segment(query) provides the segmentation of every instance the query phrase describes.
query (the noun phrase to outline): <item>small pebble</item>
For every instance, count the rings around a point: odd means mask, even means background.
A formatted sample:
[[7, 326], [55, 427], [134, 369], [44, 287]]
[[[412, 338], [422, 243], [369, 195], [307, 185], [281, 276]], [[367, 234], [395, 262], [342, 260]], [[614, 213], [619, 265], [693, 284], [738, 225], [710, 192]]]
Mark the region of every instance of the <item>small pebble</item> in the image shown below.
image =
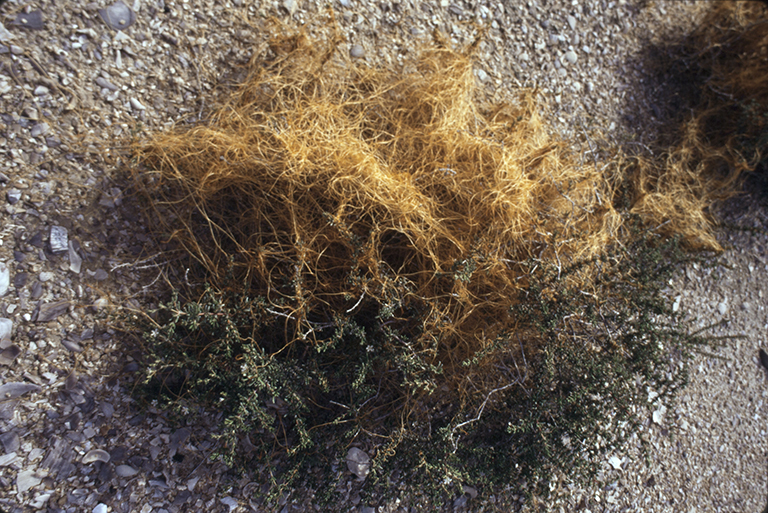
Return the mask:
[[119, 42], [129, 41], [132, 39], [127, 34], [122, 31], [117, 31], [117, 32], [114, 37], [114, 41]]
[[567, 18], [567, 21], [572, 31], [576, 29], [577, 21], [573, 16], [569, 15]]
[[225, 505], [229, 507], [229, 512], [231, 512], [238, 507], [239, 504], [238, 504], [237, 500], [231, 497], [225, 497], [220, 499], [221, 502]]
[[13, 188], [7, 191], [6, 196], [8, 203], [12, 205], [16, 204], [21, 198], [21, 191], [17, 189]]
[[719, 302], [717, 306], [717, 309], [720, 314], [721, 315], [725, 315], [728, 311], [728, 307], [727, 303], [723, 302]]
[[107, 513], [108, 509], [107, 505], [103, 503], [99, 503], [92, 511], [92, 513]]
[[0, 435], [0, 440], [1, 441], [6, 453], [10, 453], [15, 452], [19, 450], [21, 444], [19, 435], [14, 431], [9, 431]]
[[10, 366], [21, 353], [21, 349], [15, 345], [11, 345], [0, 352], [0, 364]]
[[480, 81], [482, 82], [486, 82], [489, 78], [489, 77], [485, 71], [481, 69], [476, 69], [475, 74]]
[[33, 137], [38, 137], [47, 134], [50, 129], [50, 127], [47, 123], [43, 122], [44, 123], [39, 123], [33, 126], [29, 134]]
[[364, 48], [360, 45], [356, 45], [351, 46], [350, 52], [350, 56], [354, 58], [361, 58], [365, 56], [365, 52]]
[[100, 77], [99, 77], [94, 81], [102, 88], [103, 88], [107, 89], [111, 91], [118, 91], [119, 87], [104, 78]]
[[39, 278], [40, 282], [44, 283], [52, 280], [55, 276], [56, 275], [52, 272], [46, 271], [40, 273]]
[[23, 470], [18, 473], [17, 478], [17, 488], [19, 495], [34, 487], [38, 486], [43, 480], [38, 476], [36, 474], [34, 470]]
[[574, 64], [577, 62], [578, 58], [577, 54], [570, 50], [569, 51], [565, 53], [564, 57], [569, 63]]
[[35, 88], [34, 93], [35, 96], [41, 96], [45, 95], [49, 93], [49, 89], [44, 86], [40, 85]]
[[115, 470], [115, 473], [120, 477], [130, 477], [135, 475], [139, 472], [132, 467], [128, 465], [118, 465]]
[[110, 403], [104, 402], [100, 404], [102, 413], [104, 414], [106, 418], [110, 418], [113, 416], [114, 412], [114, 406]]
[[66, 340], [62, 340], [62, 345], [70, 351], [75, 353], [79, 353], [83, 351], [83, 349], [80, 345], [73, 341], [64, 339]]
[[370, 469], [370, 459], [367, 453], [356, 447], [353, 447], [349, 449], [346, 459], [347, 466], [350, 472], [357, 476], [359, 480], [363, 480], [367, 476]]
[[130, 103], [133, 109], [135, 110], [139, 110], [141, 111], [146, 109], [147, 108], [136, 99], [131, 97], [130, 102]]
[[284, 0], [283, 2], [283, 6], [287, 12], [291, 15], [295, 14], [295, 13], [297, 9], [298, 5], [296, 0]]
[[31, 299], [35, 300], [39, 299], [42, 295], [43, 291], [41, 282], [37, 281], [35, 281], [32, 285], [31, 287], [30, 294]]

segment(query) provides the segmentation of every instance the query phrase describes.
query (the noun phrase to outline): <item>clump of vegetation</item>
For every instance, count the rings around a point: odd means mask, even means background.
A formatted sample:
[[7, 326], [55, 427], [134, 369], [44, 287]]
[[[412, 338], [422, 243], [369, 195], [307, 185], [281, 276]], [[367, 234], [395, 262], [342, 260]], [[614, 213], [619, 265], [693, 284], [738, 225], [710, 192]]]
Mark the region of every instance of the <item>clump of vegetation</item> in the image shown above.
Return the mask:
[[[470, 48], [460, 53], [439, 42], [401, 70], [373, 69], [347, 61], [337, 50], [342, 40], [335, 32], [322, 41], [312, 41], [304, 34], [279, 33], [265, 51], [252, 59], [249, 78], [202, 125], [160, 133], [134, 144], [134, 181], [147, 196], [147, 214], [158, 233], [177, 244], [194, 285], [179, 289], [157, 312], [141, 321], [148, 360], [145, 391], [181, 406], [189, 402], [212, 405], [224, 412], [221, 453], [230, 464], [266, 463], [285, 487], [306, 468], [320, 468], [326, 490], [343, 474], [336, 466], [352, 444], [363, 445], [373, 458], [368, 485], [374, 487], [396, 467], [410, 476], [408, 482], [439, 495], [460, 490], [463, 482], [495, 488], [520, 482], [543, 483], [554, 469], [594, 470], [594, 455], [612, 448], [630, 433], [652, 389], [660, 401], [684, 381], [684, 353], [701, 339], [687, 331], [667, 307], [661, 290], [681, 255], [677, 243], [646, 229], [666, 213], [651, 210], [634, 222], [616, 207], [630, 177], [614, 166], [579, 163], [564, 141], [553, 139], [539, 118], [534, 93], [522, 90], [510, 105], [480, 107], [475, 100]], [[685, 235], [708, 237], [707, 224]]]
[[702, 169], [710, 175], [721, 176], [728, 171], [735, 174], [754, 169], [762, 163], [764, 168], [768, 146], [768, 8], [764, 2], [721, 1], [715, 5], [697, 29], [686, 41], [686, 64], [697, 68], [703, 79], [700, 102], [686, 127], [687, 139], [681, 142], [678, 153], [688, 148], [698, 148], [701, 155], [709, 157], [712, 162], [700, 157]]
[[632, 213], [666, 220], [665, 234], [683, 234], [690, 243], [710, 249], [721, 249], [712, 233], [716, 220], [711, 211], [713, 205], [738, 193], [745, 178], [754, 175], [753, 170], [764, 176], [768, 165], [768, 9], [764, 2], [719, 1], [715, 3], [697, 28], [680, 41], [667, 44], [650, 64], [661, 68], [670, 80], [684, 82], [684, 97], [678, 99], [683, 111], [656, 146], [659, 156], [655, 158], [635, 158], [623, 168], [632, 176]]

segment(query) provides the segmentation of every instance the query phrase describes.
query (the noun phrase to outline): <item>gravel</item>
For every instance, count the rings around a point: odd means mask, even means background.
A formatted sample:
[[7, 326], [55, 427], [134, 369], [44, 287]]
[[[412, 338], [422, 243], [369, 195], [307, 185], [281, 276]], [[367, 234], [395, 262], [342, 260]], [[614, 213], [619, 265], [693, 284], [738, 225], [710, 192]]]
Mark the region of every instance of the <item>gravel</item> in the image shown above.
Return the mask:
[[[0, 199], [0, 365], [0, 434], [0, 509], [14, 513], [31, 510], [108, 512], [265, 511], [253, 494], [267, 484], [257, 469], [239, 478], [220, 461], [208, 460], [217, 445], [215, 412], [204, 412], [198, 424], [180, 428], [153, 406], [140, 415], [129, 392], [140, 355], [131, 354], [107, 318], [107, 308], [153, 307], [161, 259], [123, 192], [111, 180], [126, 135], [195, 122], [205, 114], [210, 93], [219, 83], [232, 83], [264, 35], [262, 21], [273, 15], [292, 27], [301, 27], [325, 11], [326, 2], [294, 0], [251, 2], [232, 0], [45, 2], [37, 12], [20, 0], [6, 0], [0, 34]], [[723, 213], [732, 223], [756, 229], [720, 234], [726, 250], [715, 268], [688, 267], [670, 284], [670, 302], [701, 326], [723, 320], [713, 335], [744, 335], [696, 356], [690, 383], [673, 409], [645, 411], [646, 423], [622, 453], [607, 456], [601, 473], [586, 487], [557, 481], [542, 509], [556, 511], [759, 511], [766, 505], [766, 439], [768, 387], [757, 349], [767, 347], [768, 316], [763, 295], [768, 273], [765, 205], [747, 198]], [[662, 120], [650, 115], [658, 101], [642, 51], [646, 42], [692, 30], [708, 4], [691, 0], [660, 2], [612, 0], [500, 2], [449, 1], [380, 3], [342, 0], [331, 3], [346, 43], [342, 50], [371, 65], [402, 63], [437, 28], [457, 45], [473, 42], [478, 24], [488, 28], [475, 57], [480, 96], [498, 102], [518, 86], [537, 86], [554, 129], [566, 136], [602, 130], [619, 140], [650, 141]], [[369, 469], [367, 447], [337, 463], [342, 472], [337, 509], [345, 511], [424, 511], [418, 496], [383, 505], [362, 500], [358, 490]], [[465, 494], [450, 500], [458, 510], [495, 511], [503, 499], [533, 511], [536, 506], [520, 497], [489, 497], [477, 483], [465, 483]], [[283, 510], [319, 511], [309, 491]], [[639, 447], [644, 440], [649, 448], [647, 459]]]

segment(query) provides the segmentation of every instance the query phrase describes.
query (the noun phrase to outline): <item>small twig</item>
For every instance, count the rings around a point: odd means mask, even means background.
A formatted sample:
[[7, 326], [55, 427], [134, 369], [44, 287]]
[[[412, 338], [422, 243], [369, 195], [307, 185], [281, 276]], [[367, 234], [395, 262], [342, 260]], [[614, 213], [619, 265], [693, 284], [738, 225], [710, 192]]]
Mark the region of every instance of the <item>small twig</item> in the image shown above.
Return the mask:
[[516, 361], [513, 357], [518, 376], [516, 380], [501, 387], [496, 388], [492, 390], [487, 394], [478, 411], [477, 415], [473, 418], [463, 422], [454, 427], [451, 431], [450, 439], [453, 446], [453, 452], [455, 453], [458, 447], [458, 440], [454, 440], [453, 436], [456, 430], [468, 424], [478, 421], [481, 417], [486, 405], [494, 393], [503, 391], [517, 384], [525, 382], [528, 375], [528, 369], [527, 362], [525, 358], [524, 350], [522, 343], [518, 335], [518, 342], [520, 343], [522, 356], [525, 367], [525, 376], [522, 375]]
[[[134, 266], [148, 262], [156, 258], [163, 253], [157, 253], [157, 254], [142, 260], [135, 262], [128, 262], [116, 265], [111, 267], [111, 271], [115, 271], [116, 269], [133, 265]], [[163, 264], [155, 264], [154, 266], [142, 267], [145, 268], [152, 267], [156, 267]]]
[[163, 273], [162, 269], [158, 274], [156, 278], [149, 284], [142, 287], [142, 290], [145, 290], [155, 284], [163, 274]]
[[365, 290], [359, 299], [356, 304], [346, 311], [346, 313], [350, 313], [357, 308], [362, 301], [365, 296]]

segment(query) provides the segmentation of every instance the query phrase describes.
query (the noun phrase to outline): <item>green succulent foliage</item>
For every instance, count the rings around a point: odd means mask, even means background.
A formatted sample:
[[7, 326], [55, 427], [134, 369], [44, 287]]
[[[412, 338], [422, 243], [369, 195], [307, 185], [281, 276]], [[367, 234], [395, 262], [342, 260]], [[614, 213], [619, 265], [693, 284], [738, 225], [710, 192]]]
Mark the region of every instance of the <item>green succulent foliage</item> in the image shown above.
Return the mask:
[[[333, 312], [330, 321], [315, 323], [314, 342], [286, 344], [286, 319], [262, 298], [249, 296], [246, 287], [227, 283], [220, 290], [209, 286], [194, 299], [181, 300], [177, 292], [157, 311], [154, 322], [143, 326], [149, 354], [143, 390], [145, 396], [177, 405], [189, 402], [211, 406], [223, 413], [219, 452], [227, 463], [242, 468], [256, 461], [272, 467], [274, 483], [272, 499], [290, 488], [294, 476], [319, 474], [302, 469], [323, 469], [314, 486], [329, 502], [345, 468], [341, 465], [348, 442], [375, 418], [380, 433], [387, 434], [377, 452], [364, 490], [377, 497], [393, 492], [386, 483], [396, 474], [412, 489], [439, 502], [450, 501], [466, 482], [489, 493], [528, 482], [527, 493], [546, 493], [545, 486], [556, 470], [574, 478], [591, 476], [602, 454], [618, 446], [635, 431], [652, 389], [656, 401], [668, 402], [687, 379], [686, 362], [694, 347], [706, 343], [706, 338], [691, 331], [671, 309], [663, 291], [676, 267], [689, 257], [680, 250], [678, 243], [638, 231], [631, 245], [618, 247], [598, 258], [560, 269], [530, 261], [529, 287], [510, 303], [517, 329], [501, 334], [492, 348], [469, 358], [463, 365], [478, 365], [490, 352], [516, 355], [509, 386], [488, 392], [484, 404], [453, 405], [445, 412], [421, 419], [422, 425], [405, 425], [396, 413], [405, 400], [435, 397], [443, 369], [413, 350], [413, 337], [426, 335], [414, 329], [429, 305], [402, 306], [410, 284], [402, 279], [382, 303], [362, 301], [355, 313]], [[472, 280], [474, 256], [456, 265], [453, 280]], [[586, 292], [571, 285], [581, 272], [593, 275], [593, 288]], [[398, 380], [399, 394], [383, 394], [382, 379]], [[350, 271], [350, 281], [363, 279]]]

